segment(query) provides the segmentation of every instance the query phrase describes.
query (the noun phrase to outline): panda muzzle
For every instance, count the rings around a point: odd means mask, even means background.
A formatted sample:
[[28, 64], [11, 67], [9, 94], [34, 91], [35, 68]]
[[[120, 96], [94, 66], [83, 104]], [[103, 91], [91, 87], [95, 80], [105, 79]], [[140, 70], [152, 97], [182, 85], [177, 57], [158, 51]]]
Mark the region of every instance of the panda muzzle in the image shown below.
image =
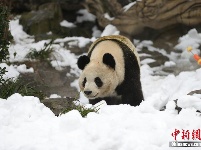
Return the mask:
[[84, 91], [85, 95], [90, 95], [92, 92], [93, 91]]
[[91, 96], [92, 92], [93, 91], [84, 91], [84, 95], [85, 93], [86, 97], [91, 98], [95, 98], [98, 94], [98, 93], [93, 96], [92, 94]]

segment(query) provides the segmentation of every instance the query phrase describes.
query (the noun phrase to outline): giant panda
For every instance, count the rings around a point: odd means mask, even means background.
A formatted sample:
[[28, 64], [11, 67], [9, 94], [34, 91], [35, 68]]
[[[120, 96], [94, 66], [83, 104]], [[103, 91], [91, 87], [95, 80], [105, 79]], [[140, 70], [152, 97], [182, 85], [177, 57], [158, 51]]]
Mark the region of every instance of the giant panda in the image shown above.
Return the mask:
[[98, 39], [89, 47], [88, 55], [84, 55], [79, 57], [77, 62], [78, 68], [82, 70], [82, 72], [79, 78], [79, 85], [81, 90], [84, 94], [89, 100], [90, 104], [95, 104], [101, 100], [105, 100], [108, 105], [123, 104], [129, 104], [132, 106], [136, 106], [140, 104], [144, 98], [143, 99], [143, 94], [140, 79], [140, 62], [138, 54], [134, 46], [129, 39], [123, 36], [117, 35], [113, 35], [109, 36], [105, 36]]

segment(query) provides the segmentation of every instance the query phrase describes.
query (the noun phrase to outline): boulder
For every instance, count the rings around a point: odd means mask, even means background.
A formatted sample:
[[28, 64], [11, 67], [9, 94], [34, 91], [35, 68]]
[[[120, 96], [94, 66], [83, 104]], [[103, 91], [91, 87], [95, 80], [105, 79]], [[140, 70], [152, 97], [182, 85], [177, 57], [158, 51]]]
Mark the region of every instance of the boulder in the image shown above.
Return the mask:
[[79, 45], [79, 41], [77, 40], [69, 40], [71, 41], [64, 42], [64, 47], [65, 45], [66, 49], [68, 49], [73, 53], [77, 55], [82, 55], [83, 53], [87, 53], [89, 49], [90, 45], [91, 47], [92, 42], [91, 42], [87, 44], [83, 47], [81, 48]]
[[37, 11], [33, 11], [26, 13], [23, 14], [20, 19], [20, 24], [22, 24], [23, 28], [24, 31], [31, 35], [36, 35], [47, 34], [47, 32], [51, 31], [56, 33], [60, 27], [60, 23], [63, 18], [60, 6], [58, 3], [48, 3], [41, 5]]
[[164, 0], [136, 0], [132, 1], [124, 0], [112, 0], [114, 1], [106, 0], [86, 0], [85, 5], [89, 12], [90, 12], [96, 16], [98, 24], [103, 28], [110, 24], [114, 25], [120, 32], [120, 34], [124, 35], [132, 39], [147, 40], [151, 40], [154, 42], [154, 46], [157, 47], [169, 50], [173, 50], [173, 48], [179, 37], [187, 33], [190, 29], [195, 28], [200, 31], [201, 19], [200, 15], [201, 11], [201, 2], [198, 0], [191, 1], [183, 0], [172, 1]]
[[[23, 27], [23, 30], [27, 33], [35, 36], [35, 40], [38, 41], [46, 39], [52, 39], [68, 37], [76, 36], [91, 37], [92, 35], [92, 29], [95, 25], [95, 21], [85, 21], [77, 23], [76, 22], [76, 17], [80, 14], [77, 14], [77, 9], [81, 8], [81, 6], [77, 4], [73, 4], [77, 6], [71, 10], [63, 10], [71, 6], [71, 5], [65, 2], [55, 3], [57, 2], [52, 2], [50, 3], [45, 3], [40, 6], [39, 5], [37, 10], [33, 10], [29, 12], [23, 13], [20, 19], [20, 23]], [[69, 21], [69, 20], [76, 23], [75, 27], [64, 27], [60, 25], [60, 22], [65, 19]]]
[[[178, 115], [182, 109], [182, 108], [177, 105], [178, 99], [172, 101], [175, 103], [175, 110], [179, 111], [178, 112]], [[191, 93], [186, 94], [188, 95], [201, 94], [201, 89], [197, 90], [196, 90], [189, 92]], [[165, 106], [161, 108], [160, 111], [164, 111], [166, 108], [166, 106]], [[201, 113], [200, 110], [198, 110], [195, 112]], [[201, 99], [200, 98], [200, 100], [201, 100]]]
[[[154, 0], [142, 0], [131, 3], [129, 7], [122, 6], [122, 2], [119, 0], [112, 0], [114, 1], [107, 0], [101, 1], [103, 0], [86, 0], [86, 6], [90, 12], [96, 15], [99, 23], [102, 27], [104, 27], [109, 24], [116, 26], [122, 33], [130, 35], [135, 35], [138, 33], [142, 32], [145, 27], [156, 29], [160, 29], [176, 24], [182, 24], [192, 26], [200, 25], [201, 23], [200, 13], [201, 13], [200, 1], [197, 0], [193, 1], [187, 1], [179, 0], [175, 1], [159, 0], [160, 1]], [[110, 17], [114, 17], [114, 19], [108, 19], [104, 14], [108, 13]]]
[[68, 66], [59, 71], [52, 67], [50, 63], [46, 61], [36, 61], [34, 62], [24, 62], [28, 68], [32, 67], [34, 69], [34, 73], [29, 73], [21, 74], [21, 78], [26, 82], [24, 83], [30, 84], [34, 87], [36, 87], [41, 91], [48, 97], [52, 94], [56, 94], [61, 96], [62, 97], [77, 97], [75, 96], [79, 93], [78, 92], [75, 87], [71, 87], [71, 84], [77, 77], [73, 75], [69, 76], [67, 76], [67, 73], [70, 72], [70, 67]]
[[82, 37], [91, 38], [92, 34], [92, 29], [95, 25], [95, 23], [93, 22], [85, 21], [83, 22], [75, 25], [77, 26], [72, 28], [64, 27], [62, 27], [58, 28], [57, 33], [58, 34], [62, 37], [71, 37], [75, 36], [78, 37]]
[[74, 108], [75, 106], [73, 105], [76, 105], [72, 102], [76, 99], [68, 97], [66, 98], [54, 98], [46, 99], [42, 101], [41, 101], [46, 107], [50, 108], [51, 111], [57, 116], [58, 116], [66, 109]]
[[168, 57], [163, 55], [163, 54], [156, 51], [149, 51], [147, 47], [143, 47], [141, 51], [140, 50], [139, 54], [144, 53], [149, 55], [147, 56], [141, 56], [140, 59], [142, 61], [148, 58], [155, 60], [155, 62], [148, 63], [150, 67], [157, 67], [162, 65], [167, 61], [169, 61], [169, 58]]

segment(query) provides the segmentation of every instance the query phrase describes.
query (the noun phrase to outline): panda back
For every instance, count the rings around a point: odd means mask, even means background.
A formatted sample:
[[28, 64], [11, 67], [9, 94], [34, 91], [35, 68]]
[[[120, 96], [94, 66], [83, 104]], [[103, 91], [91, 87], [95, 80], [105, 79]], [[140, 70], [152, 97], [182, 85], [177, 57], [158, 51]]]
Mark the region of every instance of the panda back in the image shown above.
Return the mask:
[[133, 44], [128, 38], [121, 35], [111, 35], [107, 36], [104, 36], [96, 40], [90, 47], [88, 53], [90, 54], [91, 52], [98, 43], [102, 41], [109, 40], [115, 41], [115, 42], [120, 44], [121, 46], [121, 44], [126, 45], [127, 48], [123, 51], [125, 51], [130, 50], [134, 55], [137, 60], [139, 67], [140, 65], [140, 60], [138, 54], [134, 45]]

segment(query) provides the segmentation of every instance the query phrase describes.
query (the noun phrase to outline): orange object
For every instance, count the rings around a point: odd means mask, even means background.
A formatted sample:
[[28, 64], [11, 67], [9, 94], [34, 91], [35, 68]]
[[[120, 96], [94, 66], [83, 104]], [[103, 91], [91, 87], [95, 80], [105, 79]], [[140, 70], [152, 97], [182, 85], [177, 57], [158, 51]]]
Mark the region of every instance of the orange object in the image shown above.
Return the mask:
[[194, 53], [194, 58], [198, 63], [199, 64], [201, 65], [201, 59], [199, 55], [195, 54]]
[[195, 54], [194, 55], [194, 58], [197, 62], [200, 58], [199, 55]]
[[197, 61], [200, 66], [201, 64], [201, 59], [200, 59]]
[[198, 55], [193, 53], [192, 50], [193, 50], [192, 46], [189, 46], [185, 49], [187, 49], [187, 51], [192, 53], [194, 58], [197, 62], [200, 66], [201, 64], [201, 57]]

